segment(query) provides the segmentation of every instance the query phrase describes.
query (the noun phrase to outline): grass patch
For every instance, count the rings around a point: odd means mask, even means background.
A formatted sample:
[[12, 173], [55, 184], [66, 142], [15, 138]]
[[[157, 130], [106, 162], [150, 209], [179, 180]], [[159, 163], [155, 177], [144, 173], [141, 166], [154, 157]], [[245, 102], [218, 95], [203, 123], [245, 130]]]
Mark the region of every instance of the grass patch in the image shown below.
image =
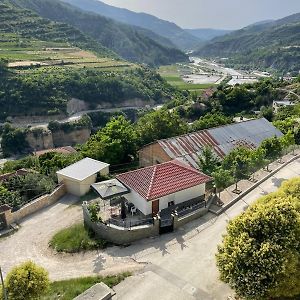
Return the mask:
[[71, 300], [85, 291], [95, 284], [101, 282], [103, 282], [110, 287], [112, 287], [116, 285], [122, 281], [127, 277], [131, 275], [131, 273], [127, 272], [117, 275], [113, 276], [101, 277], [103, 276], [84, 277], [73, 279], [53, 282], [50, 284], [50, 288], [46, 295], [41, 298], [43, 300], [52, 300], [56, 299], [63, 300]]
[[86, 229], [83, 224], [76, 224], [64, 229], [56, 233], [49, 242], [49, 246], [55, 250], [59, 252], [73, 253], [90, 250], [101, 249], [105, 248], [107, 246], [107, 242], [102, 240], [95, 239], [94, 234]]

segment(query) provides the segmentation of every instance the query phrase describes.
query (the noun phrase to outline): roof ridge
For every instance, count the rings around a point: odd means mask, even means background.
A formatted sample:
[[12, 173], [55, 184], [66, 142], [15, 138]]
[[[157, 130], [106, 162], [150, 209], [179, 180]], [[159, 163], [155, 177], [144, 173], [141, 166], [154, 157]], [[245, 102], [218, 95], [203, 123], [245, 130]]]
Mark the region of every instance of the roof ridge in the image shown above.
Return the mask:
[[156, 176], [157, 170], [157, 166], [160, 166], [158, 165], [154, 165], [153, 167], [153, 171], [149, 186], [147, 194], [147, 197], [150, 197], [154, 181], [154, 180]]
[[176, 159], [175, 159], [170, 162], [174, 164], [175, 164], [180, 167], [184, 169], [186, 169], [195, 173], [199, 175], [203, 175], [209, 177], [207, 178], [211, 178], [213, 177], [209, 176], [206, 174], [196, 169], [195, 168], [185, 164], [182, 162]]

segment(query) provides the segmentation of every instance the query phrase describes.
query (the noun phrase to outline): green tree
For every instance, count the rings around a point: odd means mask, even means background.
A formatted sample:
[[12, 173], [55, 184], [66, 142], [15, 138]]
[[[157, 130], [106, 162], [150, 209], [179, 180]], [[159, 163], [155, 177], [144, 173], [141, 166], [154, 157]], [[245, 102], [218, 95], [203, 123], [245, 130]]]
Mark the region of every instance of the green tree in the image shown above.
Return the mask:
[[7, 289], [9, 299], [16, 300], [29, 300], [38, 299], [48, 290], [49, 286], [49, 282], [48, 273], [46, 270], [30, 261], [28, 261], [12, 269], [8, 274], [5, 281], [5, 285]]
[[274, 137], [264, 140], [260, 146], [265, 152], [265, 156], [267, 160], [272, 161], [273, 161], [279, 157], [282, 152], [282, 145], [280, 141], [280, 139], [275, 136]]
[[292, 182], [284, 183], [282, 188], [277, 192], [261, 198], [245, 212], [230, 222], [227, 228], [227, 234], [223, 237], [223, 242], [218, 248], [218, 252], [216, 256], [217, 261], [217, 265], [221, 274], [221, 279], [230, 285], [236, 292], [241, 297], [248, 300], [265, 300], [263, 299], [290, 297], [300, 294], [300, 218], [299, 195], [300, 179], [298, 178]]
[[207, 113], [205, 116], [201, 117], [192, 124], [192, 131], [196, 131], [205, 129], [219, 126], [229, 124], [233, 122], [233, 119], [224, 115], [220, 113]]
[[198, 164], [201, 170], [201, 171], [210, 176], [216, 169], [220, 164], [220, 160], [219, 159], [213, 151], [211, 147], [207, 146], [205, 146], [202, 150], [201, 154], [198, 157]]
[[181, 119], [179, 115], [175, 112], [170, 112], [167, 110], [157, 110], [159, 111], [154, 111], [146, 114], [139, 119], [136, 125], [136, 130], [138, 138], [139, 145], [144, 145], [152, 142], [156, 140], [167, 138], [185, 133], [189, 130], [186, 122]]
[[234, 190], [238, 190], [238, 181], [244, 179], [248, 178], [250, 171], [250, 164], [251, 150], [247, 148], [243, 147], [238, 147], [234, 149], [225, 157], [225, 158], [222, 163], [222, 168], [225, 170], [231, 170], [232, 176], [234, 177], [236, 185]]
[[231, 174], [230, 170], [225, 170], [221, 167], [216, 170], [216, 171], [212, 173], [212, 175], [214, 179], [214, 183], [217, 190], [218, 193], [219, 191], [219, 198], [220, 200], [220, 195], [222, 190], [223, 190], [227, 187], [232, 183], [233, 183], [234, 179]]
[[92, 136], [86, 144], [82, 146], [81, 153], [86, 156], [96, 159], [102, 160], [112, 164], [119, 164], [128, 162], [132, 160], [132, 157], [136, 157], [137, 143], [136, 133], [132, 124], [123, 116], [123, 115], [116, 117], [114, 117], [107, 123], [105, 127]]
[[253, 181], [255, 180], [254, 175], [255, 172], [260, 169], [263, 168], [266, 163], [266, 158], [265, 160], [266, 153], [265, 155], [265, 150], [261, 148], [257, 148], [257, 149], [250, 152], [249, 163], [249, 172], [253, 174], [252, 177]]

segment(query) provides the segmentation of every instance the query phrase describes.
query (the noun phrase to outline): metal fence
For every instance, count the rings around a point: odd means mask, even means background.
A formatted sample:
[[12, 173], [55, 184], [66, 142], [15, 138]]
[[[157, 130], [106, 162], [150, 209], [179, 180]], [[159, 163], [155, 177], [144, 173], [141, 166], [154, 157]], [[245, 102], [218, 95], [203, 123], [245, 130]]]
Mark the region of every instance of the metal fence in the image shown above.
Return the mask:
[[107, 223], [108, 226], [112, 225], [111, 224], [119, 227], [128, 228], [130, 229], [131, 228], [144, 225], [150, 225], [154, 224], [154, 222], [153, 218], [149, 218], [138, 220], [122, 220], [118, 219], [110, 218]]
[[185, 208], [183, 208], [179, 210], [176, 211], [178, 216], [178, 217], [182, 217], [194, 212], [195, 211], [199, 210], [197, 209], [205, 208], [206, 206], [206, 202], [204, 201], [199, 203], [198, 203]]

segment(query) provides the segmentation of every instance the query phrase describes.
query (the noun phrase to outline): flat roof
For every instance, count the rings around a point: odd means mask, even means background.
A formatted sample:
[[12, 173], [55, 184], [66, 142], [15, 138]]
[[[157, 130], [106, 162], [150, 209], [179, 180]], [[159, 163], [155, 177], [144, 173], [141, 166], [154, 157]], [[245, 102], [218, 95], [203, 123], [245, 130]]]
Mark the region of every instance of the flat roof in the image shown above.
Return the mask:
[[57, 171], [57, 174], [68, 177], [75, 180], [80, 181], [81, 181], [99, 172], [109, 166], [109, 164], [89, 158], [85, 158], [81, 160], [59, 171]]

